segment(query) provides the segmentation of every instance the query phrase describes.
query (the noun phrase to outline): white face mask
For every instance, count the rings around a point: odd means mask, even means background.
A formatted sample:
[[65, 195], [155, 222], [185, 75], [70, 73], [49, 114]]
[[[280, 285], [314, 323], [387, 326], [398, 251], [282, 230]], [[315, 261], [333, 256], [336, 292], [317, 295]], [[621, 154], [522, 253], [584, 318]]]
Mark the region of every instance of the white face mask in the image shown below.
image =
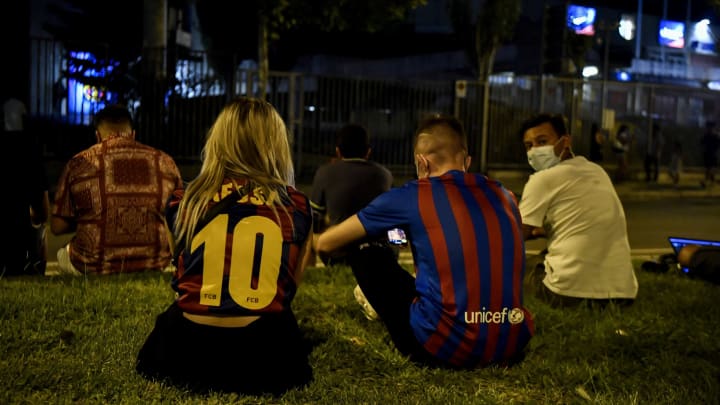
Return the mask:
[[554, 166], [560, 162], [560, 157], [555, 154], [554, 149], [555, 145], [547, 145], [543, 146], [533, 147], [527, 152], [528, 162], [535, 171], [540, 171]]

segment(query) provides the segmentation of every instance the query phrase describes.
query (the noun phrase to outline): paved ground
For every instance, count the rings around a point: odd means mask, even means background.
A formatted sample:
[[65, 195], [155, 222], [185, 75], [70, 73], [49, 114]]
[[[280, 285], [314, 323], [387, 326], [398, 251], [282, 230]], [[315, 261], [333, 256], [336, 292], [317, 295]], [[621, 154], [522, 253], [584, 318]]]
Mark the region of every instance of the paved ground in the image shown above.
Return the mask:
[[[720, 198], [720, 182], [703, 188], [700, 183], [704, 178], [704, 172], [698, 168], [684, 172], [678, 184], [674, 185], [667, 173], [660, 173], [658, 183], [645, 183], [644, 174], [637, 172], [628, 180], [614, 185], [621, 200], [631, 200], [681, 198], [691, 197], [706, 198]], [[516, 194], [520, 195], [529, 175], [523, 172], [507, 170], [496, 170], [489, 173], [491, 177], [495, 177]], [[717, 177], [720, 181], [720, 173]], [[611, 170], [613, 168], [605, 168]]]

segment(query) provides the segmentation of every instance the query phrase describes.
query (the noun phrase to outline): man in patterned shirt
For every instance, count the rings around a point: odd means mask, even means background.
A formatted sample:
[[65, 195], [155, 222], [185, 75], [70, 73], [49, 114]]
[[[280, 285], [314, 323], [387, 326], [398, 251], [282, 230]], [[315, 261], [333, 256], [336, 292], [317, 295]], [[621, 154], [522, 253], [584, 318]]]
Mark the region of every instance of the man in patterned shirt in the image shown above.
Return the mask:
[[173, 191], [183, 186], [179, 170], [172, 158], [165, 153], [136, 141], [130, 112], [123, 105], [110, 105], [96, 114], [95, 119], [97, 143], [89, 148], [77, 154], [67, 163], [59, 180], [52, 211], [51, 230], [55, 235], [76, 232], [70, 242], [58, 251], [58, 265], [61, 272], [103, 274], [164, 269], [170, 265], [172, 259], [167, 229], [164, 217], [166, 205]]

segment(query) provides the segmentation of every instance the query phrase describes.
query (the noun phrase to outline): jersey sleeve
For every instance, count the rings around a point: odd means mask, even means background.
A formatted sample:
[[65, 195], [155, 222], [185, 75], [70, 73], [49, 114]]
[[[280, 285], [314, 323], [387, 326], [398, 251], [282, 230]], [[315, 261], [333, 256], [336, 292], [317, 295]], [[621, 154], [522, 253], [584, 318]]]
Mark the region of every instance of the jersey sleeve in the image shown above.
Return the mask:
[[405, 195], [407, 195], [407, 187], [392, 189], [380, 195], [358, 213], [358, 217], [366, 232], [371, 237], [377, 237], [382, 235], [389, 229], [396, 227], [404, 227], [407, 223], [409, 202]]

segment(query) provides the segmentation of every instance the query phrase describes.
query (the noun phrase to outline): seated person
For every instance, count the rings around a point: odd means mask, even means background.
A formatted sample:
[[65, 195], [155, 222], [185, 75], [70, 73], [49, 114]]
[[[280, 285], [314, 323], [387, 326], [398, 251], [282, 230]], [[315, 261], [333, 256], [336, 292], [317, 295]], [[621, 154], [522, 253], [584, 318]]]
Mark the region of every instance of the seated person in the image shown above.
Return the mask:
[[[341, 128], [337, 134], [337, 141], [335, 150], [337, 159], [320, 167], [316, 172], [312, 183], [311, 201], [314, 217], [314, 230], [317, 236], [329, 226], [335, 225], [354, 214], [369, 203], [380, 194], [390, 189], [393, 181], [393, 176], [387, 168], [369, 159], [371, 152], [368, 132], [364, 127], [354, 124], [350, 124]], [[333, 256], [319, 255], [323, 262], [327, 265], [342, 263], [344, 259], [344, 252], [335, 252]]]
[[470, 163], [465, 132], [460, 122], [453, 116], [433, 115], [422, 122], [416, 132], [414, 150], [418, 179], [383, 193], [354, 215], [320, 235], [317, 241], [317, 251], [330, 253], [365, 238], [384, 236], [389, 229], [400, 228], [406, 232], [412, 249], [416, 278], [400, 265], [386, 243], [369, 242], [349, 251], [347, 260], [368, 304], [377, 312], [398, 351], [420, 365], [454, 368], [471, 368], [497, 364], [511, 364], [521, 360], [524, 349], [534, 332], [532, 316], [523, 306], [522, 279], [525, 254], [519, 212], [514, 195], [499, 183], [482, 175], [467, 172]]
[[519, 206], [523, 224], [523, 232], [526, 240], [547, 236], [547, 253], [539, 258], [528, 258], [527, 285], [530, 292], [556, 306], [574, 306], [582, 302], [606, 304], [611, 301], [628, 304], [636, 298], [638, 286], [632, 262], [624, 211], [611, 180], [603, 168], [581, 156], [575, 156], [572, 151], [572, 139], [567, 129], [564, 117], [560, 115], [541, 114], [528, 118], [522, 125], [520, 133], [526, 149], [529, 164], [535, 170], [524, 187]]
[[178, 168], [172, 158], [165, 153], [136, 141], [130, 113], [124, 106], [111, 105], [98, 112], [95, 117], [97, 144], [75, 155], [66, 165], [59, 180], [51, 220], [51, 230], [55, 235], [76, 232], [70, 242], [58, 251], [58, 265], [60, 272], [74, 274], [90, 272], [101, 274], [150, 270], [163, 270], [169, 267], [172, 258], [166, 224], [164, 218], [166, 205], [174, 189], [181, 189], [183, 184]]
[[12, 152], [16, 159], [0, 159], [4, 178], [3, 183], [7, 189], [12, 191], [14, 196], [2, 199], [3, 224], [6, 235], [12, 235], [0, 243], [0, 276], [44, 274], [47, 260], [46, 253], [46, 226], [50, 209], [47, 174], [39, 147], [32, 142], [28, 133], [17, 131], [4, 131], [5, 146]]
[[172, 304], [160, 315], [137, 356], [136, 370], [144, 377], [161, 379], [202, 392], [211, 390], [260, 395], [266, 393], [279, 395], [291, 388], [303, 386], [312, 381], [312, 370], [308, 361], [309, 350], [292, 309], [292, 303], [303, 275], [303, 258], [312, 238], [312, 218], [308, 198], [293, 186], [293, 169], [287, 129], [282, 119], [273, 106], [261, 99], [237, 98], [224, 107], [211, 128], [204, 147], [203, 164], [197, 177], [189, 183], [185, 193], [178, 192], [169, 203], [168, 223], [172, 224], [180, 258], [172, 283], [176, 296]]
[[688, 274], [691, 277], [707, 281], [716, 284], [720, 284], [720, 247], [710, 246], [686, 245], [679, 251], [677, 259], [681, 267], [689, 269]]

